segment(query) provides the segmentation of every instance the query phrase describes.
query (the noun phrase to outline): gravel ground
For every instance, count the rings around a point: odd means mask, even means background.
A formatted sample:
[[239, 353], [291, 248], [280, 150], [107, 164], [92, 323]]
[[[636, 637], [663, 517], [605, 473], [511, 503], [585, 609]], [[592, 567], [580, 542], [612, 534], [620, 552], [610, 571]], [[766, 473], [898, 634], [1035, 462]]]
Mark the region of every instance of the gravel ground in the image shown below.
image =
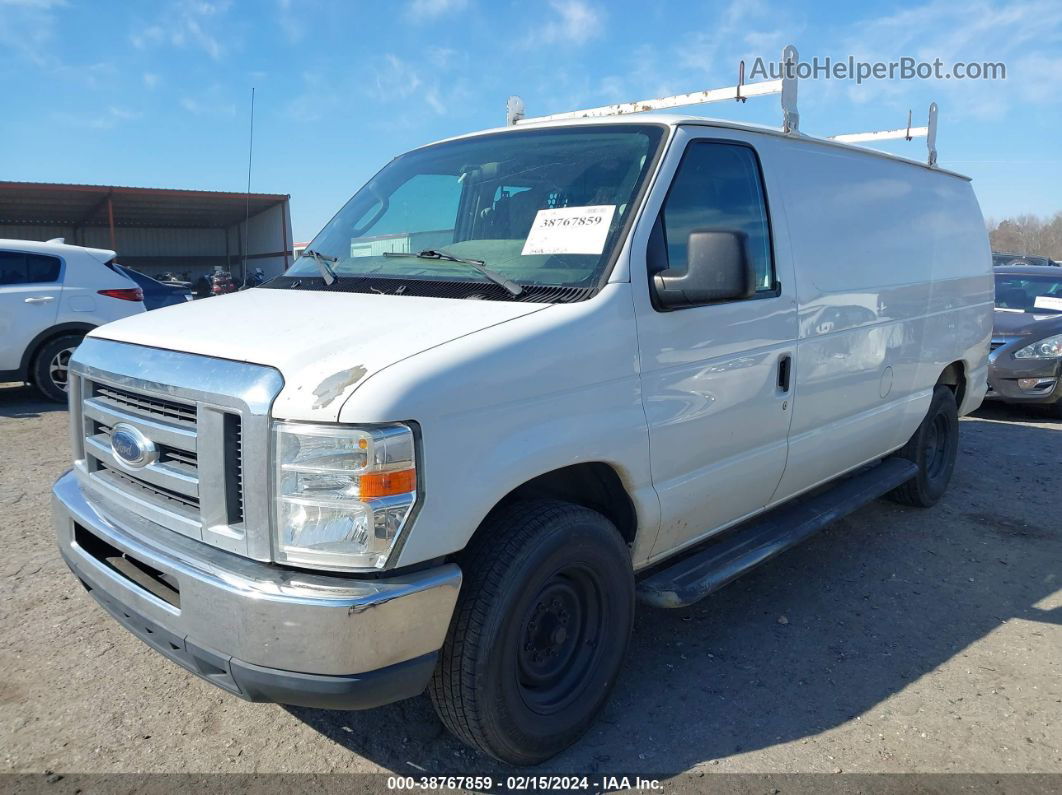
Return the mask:
[[[628, 772], [667, 778], [686, 772], [1062, 772], [1062, 522], [1062, 422], [992, 406], [963, 421], [960, 459], [950, 492], [938, 507], [924, 512], [878, 501], [692, 608], [676, 611], [640, 609], [626, 667], [610, 705], [583, 741], [536, 772]], [[360, 714], [245, 703], [195, 678], [147, 648], [103, 613], [70, 577], [53, 544], [48, 487], [68, 465], [67, 414], [20, 385], [0, 385], [0, 509], [4, 555], [0, 561], [0, 772], [376, 772], [498, 775], [507, 772], [447, 736], [425, 697]]]

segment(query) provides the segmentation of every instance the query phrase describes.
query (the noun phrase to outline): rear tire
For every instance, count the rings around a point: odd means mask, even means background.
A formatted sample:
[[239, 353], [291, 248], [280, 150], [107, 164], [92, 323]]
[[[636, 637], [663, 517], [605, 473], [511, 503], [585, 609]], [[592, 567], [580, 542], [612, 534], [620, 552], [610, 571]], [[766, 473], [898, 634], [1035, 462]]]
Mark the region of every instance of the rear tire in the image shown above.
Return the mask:
[[84, 338], [80, 335], [64, 335], [48, 341], [37, 351], [32, 364], [32, 382], [47, 399], [57, 402], [66, 402], [69, 376], [68, 371], [70, 357]]
[[958, 447], [958, 415], [955, 395], [949, 387], [938, 384], [935, 388], [929, 410], [913, 436], [896, 455], [914, 462], [918, 467], [918, 474], [909, 481], [889, 493], [889, 498], [901, 504], [925, 508], [935, 505], [944, 494], [953, 474]]
[[428, 692], [445, 727], [465, 743], [503, 762], [521, 766], [539, 763], [562, 751], [584, 733], [606, 701], [617, 678], [631, 633], [634, 608], [634, 581], [628, 548], [611, 522], [595, 511], [568, 503], [545, 499], [515, 503], [488, 520], [461, 563], [465, 576], [458, 604]]

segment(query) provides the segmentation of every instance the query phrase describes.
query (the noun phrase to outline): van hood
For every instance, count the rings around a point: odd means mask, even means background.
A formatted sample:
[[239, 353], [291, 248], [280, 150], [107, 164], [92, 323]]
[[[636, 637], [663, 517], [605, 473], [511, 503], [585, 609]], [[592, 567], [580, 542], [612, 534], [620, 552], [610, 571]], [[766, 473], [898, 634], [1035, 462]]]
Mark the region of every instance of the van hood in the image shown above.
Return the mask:
[[346, 399], [364, 381], [387, 366], [460, 337], [548, 308], [549, 304], [257, 288], [139, 314], [95, 329], [90, 336], [129, 343], [275, 367], [286, 383], [274, 404], [274, 415], [283, 419], [335, 421]]

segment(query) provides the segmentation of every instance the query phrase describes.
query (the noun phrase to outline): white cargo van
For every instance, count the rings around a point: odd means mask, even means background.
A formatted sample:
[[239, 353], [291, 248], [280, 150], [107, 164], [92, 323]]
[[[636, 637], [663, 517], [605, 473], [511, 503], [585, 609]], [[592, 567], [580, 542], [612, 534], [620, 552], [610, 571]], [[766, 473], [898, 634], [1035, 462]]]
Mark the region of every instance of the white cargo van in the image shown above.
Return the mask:
[[627, 646], [636, 599], [657, 607], [686, 606], [852, 509], [885, 494], [924, 508], [941, 498], [955, 467], [959, 417], [982, 402], [992, 321], [991, 255], [981, 215], [968, 179], [929, 166], [802, 135], [701, 118], [623, 116], [522, 123], [429, 145], [393, 159], [339, 211], [287, 273], [262, 287], [114, 323], [90, 334], [71, 365], [74, 468], [53, 487], [60, 551], [80, 581], [117, 620], [165, 656], [242, 698], [329, 708], [366, 708], [429, 691], [445, 726], [471, 745], [508, 763], [536, 763], [563, 749], [585, 730], [609, 695]]

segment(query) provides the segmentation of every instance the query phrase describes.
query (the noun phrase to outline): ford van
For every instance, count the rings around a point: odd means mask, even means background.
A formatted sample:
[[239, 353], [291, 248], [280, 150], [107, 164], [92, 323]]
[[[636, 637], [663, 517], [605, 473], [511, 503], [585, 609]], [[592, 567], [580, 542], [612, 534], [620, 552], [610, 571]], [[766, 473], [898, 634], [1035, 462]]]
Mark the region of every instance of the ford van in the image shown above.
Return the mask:
[[536, 764], [570, 745], [592, 723], [618, 677], [636, 610], [688, 606], [833, 520], [883, 495], [926, 509], [941, 498], [955, 468], [959, 417], [981, 404], [993, 318], [992, 262], [985, 227], [969, 180], [939, 168], [840, 143], [736, 123], [671, 114], [520, 123], [427, 145], [393, 159], [345, 204], [284, 275], [254, 289], [111, 323], [89, 333], [69, 365], [74, 467], [53, 486], [60, 551], [78, 580], [114, 619], [172, 661], [243, 699], [337, 709], [367, 708], [428, 692], [444, 724], [466, 743], [510, 764]]

